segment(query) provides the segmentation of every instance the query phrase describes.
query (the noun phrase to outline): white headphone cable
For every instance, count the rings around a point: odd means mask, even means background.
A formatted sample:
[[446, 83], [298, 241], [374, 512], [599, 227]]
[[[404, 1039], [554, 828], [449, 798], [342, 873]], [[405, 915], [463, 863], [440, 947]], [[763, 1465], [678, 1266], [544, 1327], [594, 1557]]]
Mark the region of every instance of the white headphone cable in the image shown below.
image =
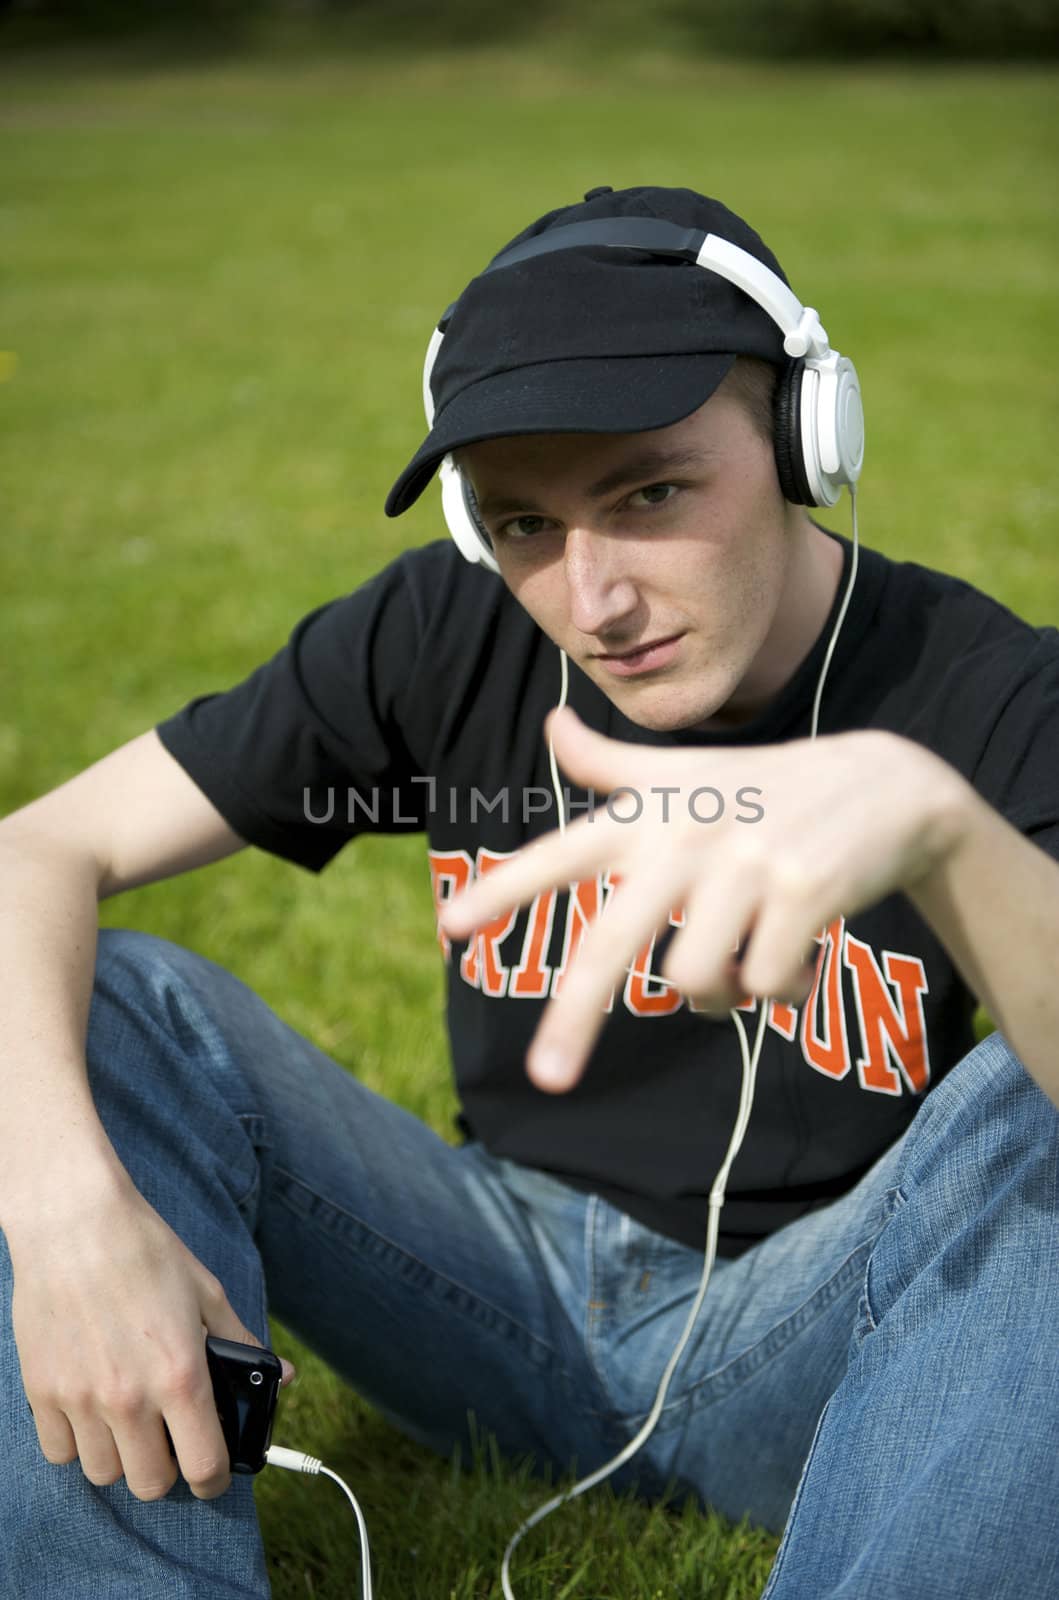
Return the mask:
[[[737, 1030], [742, 1060], [742, 1076], [739, 1105], [731, 1140], [708, 1197], [707, 1234], [702, 1275], [683, 1329], [662, 1374], [650, 1412], [638, 1432], [618, 1454], [564, 1492], [545, 1502], [518, 1527], [505, 1549], [501, 1567], [501, 1583], [504, 1600], [516, 1600], [510, 1581], [510, 1562], [515, 1549], [528, 1532], [553, 1511], [602, 1482], [633, 1457], [650, 1436], [662, 1414], [669, 1385], [693, 1331], [706, 1294], [716, 1255], [720, 1212], [724, 1203], [728, 1175], [742, 1144], [749, 1121], [753, 1102], [757, 1071], [771, 998], [762, 996], [752, 1053], [742, 1018], [734, 1008], [728, 1012]], [[850, 601], [858, 570], [859, 543], [855, 484], [850, 486], [852, 522], [852, 550], [849, 577], [818, 679], [812, 712], [810, 739], [816, 739], [823, 687]], [[558, 810], [560, 832], [565, 832], [566, 820], [553, 743], [549, 738], [549, 763]], [[567, 656], [561, 651], [561, 685], [558, 709], [567, 703], [569, 683]], [[667, 980], [651, 978], [664, 986], [676, 987]], [[624, 970], [636, 975], [635, 962]]]
[[857, 485], [854, 481], [849, 487], [851, 505], [852, 545], [850, 571], [846, 589], [825, 656], [817, 686], [812, 714], [810, 738], [815, 739], [817, 735], [819, 713], [824, 685], [840, 631], [843, 625], [851, 598], [859, 566], [859, 541], [857, 507]]
[[271, 1445], [266, 1452], [266, 1463], [271, 1466], [312, 1475], [324, 1475], [339, 1485], [348, 1499], [356, 1517], [361, 1549], [360, 1588], [361, 1600], [372, 1600], [372, 1586], [370, 1552], [367, 1525], [361, 1508], [353, 1492], [341, 1477], [317, 1458], [286, 1447]]

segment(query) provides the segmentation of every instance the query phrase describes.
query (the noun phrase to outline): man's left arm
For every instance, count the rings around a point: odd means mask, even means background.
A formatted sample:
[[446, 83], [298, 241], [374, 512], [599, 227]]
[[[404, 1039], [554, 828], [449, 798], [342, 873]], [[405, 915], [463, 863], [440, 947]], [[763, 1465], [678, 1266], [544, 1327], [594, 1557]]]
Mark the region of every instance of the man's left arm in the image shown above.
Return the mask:
[[1023, 836], [966, 783], [960, 828], [951, 849], [921, 879], [905, 888], [906, 895], [943, 944], [968, 985], [988, 1011], [1022, 1062], [1055, 1104], [1059, 1107], [1059, 970], [1055, 961], [1059, 946], [1059, 863]]

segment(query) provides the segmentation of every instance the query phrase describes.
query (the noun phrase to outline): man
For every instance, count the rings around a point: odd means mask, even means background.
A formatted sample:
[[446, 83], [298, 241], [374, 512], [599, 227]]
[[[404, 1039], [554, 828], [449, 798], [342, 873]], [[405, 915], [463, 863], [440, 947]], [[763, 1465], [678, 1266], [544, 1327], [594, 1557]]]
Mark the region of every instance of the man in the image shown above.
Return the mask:
[[[542, 220], [462, 295], [430, 353], [431, 433], [390, 494], [394, 514], [421, 493], [443, 456], [462, 548], [500, 571], [475, 571], [449, 543], [411, 552], [359, 591], [304, 618], [285, 649], [235, 690], [202, 698], [0, 827], [9, 920], [4, 1222], [13, 1266], [15, 1343], [4, 1333], [6, 1391], [30, 1398], [4, 1414], [10, 1500], [3, 1531], [14, 1593], [244, 1595], [268, 1591], [246, 1482], [230, 1491], [202, 1355], [202, 1332], [264, 1338], [268, 1305], [408, 1432], [444, 1451], [466, 1436], [468, 1410], [511, 1452], [596, 1469], [638, 1432], [701, 1276], [706, 1204], [739, 1111], [741, 1011], [761, 1036], [754, 1107], [720, 1220], [720, 1258], [656, 1430], [617, 1480], [654, 1493], [671, 1483], [778, 1530], [795, 1504], [771, 1588], [776, 1596], [1042, 1594], [1057, 1569], [1049, 1522], [1056, 1391], [1047, 1348], [1058, 1302], [1054, 1243], [1057, 1003], [1046, 960], [1059, 935], [1059, 648], [1054, 630], [1034, 630], [964, 584], [851, 547], [807, 516], [860, 470], [855, 375], [835, 363], [809, 312], [787, 330], [777, 263], [751, 229], [716, 203], [680, 190], [601, 191]], [[94, 939], [96, 898], [258, 845], [317, 871], [363, 829], [427, 830], [449, 979], [449, 1021], [467, 1143], [455, 1150], [325, 1060], [230, 975], [174, 945], [115, 931]], [[560, 799], [580, 824], [505, 868], [505, 859], [557, 820], [543, 724], [570, 662], [568, 701], [555, 747], [577, 785]], [[681, 247], [656, 247], [657, 225], [729, 243], [768, 271], [737, 264], [773, 309]], [[837, 444], [829, 456], [800, 397], [829, 383]], [[594, 817], [589, 793], [623, 786], [655, 808], [631, 825], [615, 799]], [[972, 1050], [974, 995], [984, 999], [1005, 1031]], [[567, 235], [563, 227], [632, 223], [648, 234]]]

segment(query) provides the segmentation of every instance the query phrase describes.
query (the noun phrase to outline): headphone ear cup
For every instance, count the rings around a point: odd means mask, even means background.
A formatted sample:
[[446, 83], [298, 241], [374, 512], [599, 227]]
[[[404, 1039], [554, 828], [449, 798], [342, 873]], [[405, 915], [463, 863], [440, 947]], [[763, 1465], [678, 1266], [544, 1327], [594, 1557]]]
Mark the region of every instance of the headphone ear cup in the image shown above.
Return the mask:
[[492, 547], [490, 537], [482, 519], [476, 495], [472, 484], [469, 478], [461, 472], [460, 477], [462, 488], [464, 504], [469, 518], [479, 539], [490, 553]]
[[803, 361], [797, 360], [788, 364], [780, 373], [774, 394], [774, 451], [779, 482], [784, 498], [793, 504], [812, 505], [816, 503], [806, 474], [801, 423], [801, 396], [804, 367]]
[[458, 469], [450, 456], [446, 456], [441, 463], [439, 471], [444, 516], [451, 535], [461, 553], [470, 562], [482, 565], [495, 572], [499, 570], [493, 554], [490, 540], [478, 513], [477, 503], [470, 483]]

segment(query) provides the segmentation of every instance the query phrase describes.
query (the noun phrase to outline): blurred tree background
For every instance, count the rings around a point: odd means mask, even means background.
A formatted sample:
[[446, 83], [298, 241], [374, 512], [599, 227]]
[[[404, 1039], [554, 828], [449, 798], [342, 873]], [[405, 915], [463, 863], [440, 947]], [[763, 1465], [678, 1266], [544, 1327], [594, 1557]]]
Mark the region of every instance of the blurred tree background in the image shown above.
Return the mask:
[[325, 33], [328, 38], [386, 45], [466, 46], [605, 32], [608, 50], [635, 42], [637, 36], [654, 47], [768, 57], [910, 56], [932, 59], [1038, 59], [1059, 50], [1059, 3], [1055, 0], [537, 0], [533, 6], [502, 5], [488, 0], [318, 0], [55, 0], [0, 0], [0, 16], [6, 15], [8, 37], [26, 43], [76, 36], [149, 38], [152, 34], [207, 30], [217, 49], [293, 34]]

